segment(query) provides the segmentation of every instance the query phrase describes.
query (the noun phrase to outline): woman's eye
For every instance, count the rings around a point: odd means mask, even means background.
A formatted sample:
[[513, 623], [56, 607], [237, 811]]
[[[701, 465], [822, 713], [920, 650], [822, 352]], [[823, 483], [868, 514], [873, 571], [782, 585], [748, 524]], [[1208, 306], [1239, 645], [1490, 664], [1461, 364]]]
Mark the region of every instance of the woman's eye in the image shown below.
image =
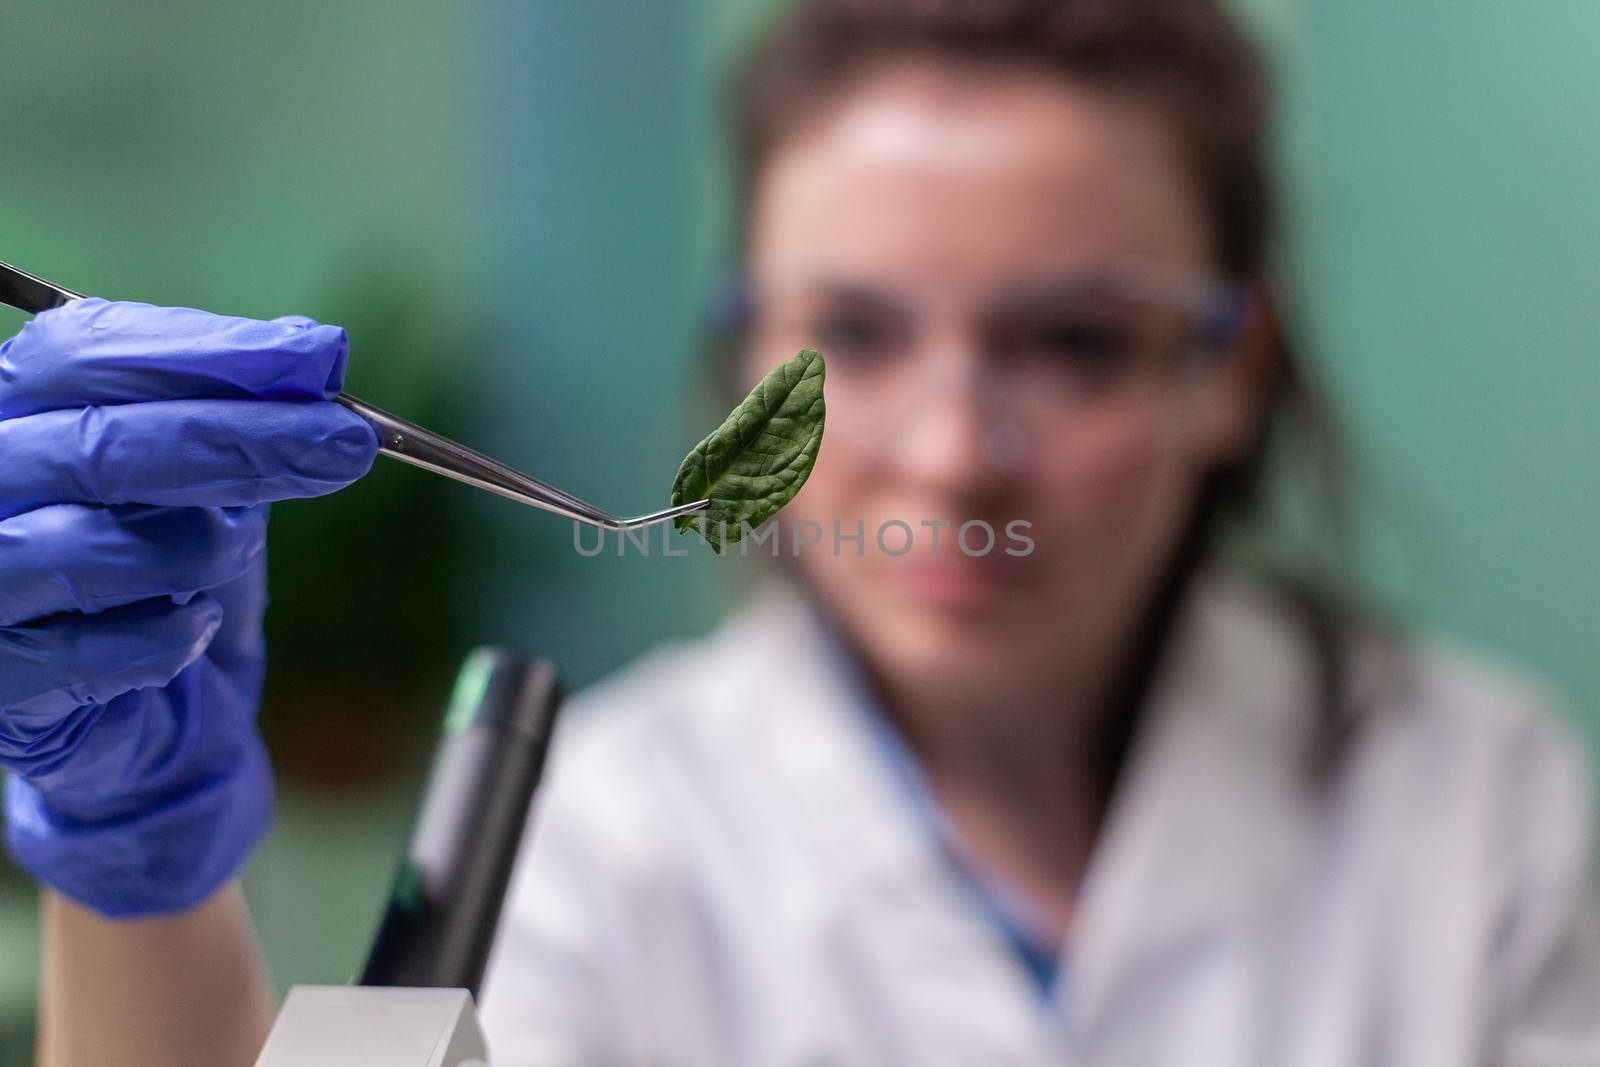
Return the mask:
[[1116, 370], [1128, 362], [1138, 344], [1133, 332], [1120, 323], [1087, 320], [1075, 320], [1044, 324], [1031, 333], [1024, 346], [1031, 354], [1047, 358], [1077, 372], [1104, 373]]
[[893, 332], [886, 324], [866, 316], [845, 314], [821, 317], [813, 323], [810, 333], [818, 347], [830, 357], [857, 358], [883, 354], [893, 343]]

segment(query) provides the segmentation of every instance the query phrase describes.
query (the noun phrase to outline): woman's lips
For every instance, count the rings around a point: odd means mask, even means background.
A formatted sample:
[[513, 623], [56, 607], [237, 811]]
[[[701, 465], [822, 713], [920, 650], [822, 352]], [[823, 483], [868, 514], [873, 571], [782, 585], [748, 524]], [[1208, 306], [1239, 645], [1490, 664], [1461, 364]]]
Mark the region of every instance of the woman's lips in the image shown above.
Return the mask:
[[954, 556], [888, 562], [885, 569], [892, 584], [903, 594], [912, 600], [943, 609], [972, 613], [994, 610], [1016, 587], [1016, 575], [986, 559]]

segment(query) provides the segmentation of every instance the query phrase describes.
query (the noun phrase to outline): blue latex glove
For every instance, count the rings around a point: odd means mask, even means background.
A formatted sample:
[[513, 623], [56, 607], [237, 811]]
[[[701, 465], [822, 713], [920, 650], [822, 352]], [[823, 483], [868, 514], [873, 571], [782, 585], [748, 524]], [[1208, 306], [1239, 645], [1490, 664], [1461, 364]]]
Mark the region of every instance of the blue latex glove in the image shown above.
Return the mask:
[[254, 717], [264, 669], [265, 541], [268, 501], [329, 493], [364, 475], [376, 454], [376, 434], [364, 420], [329, 400], [341, 387], [347, 350], [344, 331], [298, 318], [264, 322], [91, 298], [39, 316], [0, 348], [0, 766], [8, 772], [4, 796], [8, 843], [17, 861], [42, 882], [109, 917], [130, 917], [180, 911], [202, 902], [237, 873], [273, 817], [271, 775]]

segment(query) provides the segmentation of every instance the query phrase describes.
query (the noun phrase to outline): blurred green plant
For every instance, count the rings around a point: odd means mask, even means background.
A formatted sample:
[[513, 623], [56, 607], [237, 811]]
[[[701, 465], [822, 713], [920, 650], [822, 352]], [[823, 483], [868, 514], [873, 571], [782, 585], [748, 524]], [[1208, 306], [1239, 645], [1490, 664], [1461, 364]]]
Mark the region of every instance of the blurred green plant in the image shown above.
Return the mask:
[[[343, 492], [310, 501], [286, 502], [275, 507], [268, 541], [272, 602], [267, 615], [269, 669], [261, 719], [281, 780], [321, 788], [347, 789], [379, 784], [414, 766], [431, 741], [457, 663], [465, 650], [476, 581], [472, 528], [466, 488], [380, 457], [367, 477]], [[329, 285], [326, 306], [311, 310], [315, 317], [345, 326], [352, 345], [347, 383], [355, 394], [451, 436], [463, 436], [466, 398], [459, 366], [472, 351], [475, 328], [452, 313], [448, 278], [398, 238], [379, 236], [351, 244], [342, 275], [352, 281]]]

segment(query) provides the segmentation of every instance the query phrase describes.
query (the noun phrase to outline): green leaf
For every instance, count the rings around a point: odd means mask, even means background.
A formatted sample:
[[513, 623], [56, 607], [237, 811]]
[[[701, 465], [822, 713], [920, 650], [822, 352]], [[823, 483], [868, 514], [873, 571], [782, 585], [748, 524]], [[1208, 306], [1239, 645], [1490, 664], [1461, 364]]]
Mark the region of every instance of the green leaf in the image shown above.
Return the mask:
[[696, 446], [683, 461], [672, 486], [672, 506], [708, 499], [707, 509], [674, 520], [680, 534], [697, 529], [717, 553], [773, 516], [796, 495], [810, 474], [821, 443], [825, 419], [823, 358], [816, 350], [806, 349], [768, 374], [719, 427]]

